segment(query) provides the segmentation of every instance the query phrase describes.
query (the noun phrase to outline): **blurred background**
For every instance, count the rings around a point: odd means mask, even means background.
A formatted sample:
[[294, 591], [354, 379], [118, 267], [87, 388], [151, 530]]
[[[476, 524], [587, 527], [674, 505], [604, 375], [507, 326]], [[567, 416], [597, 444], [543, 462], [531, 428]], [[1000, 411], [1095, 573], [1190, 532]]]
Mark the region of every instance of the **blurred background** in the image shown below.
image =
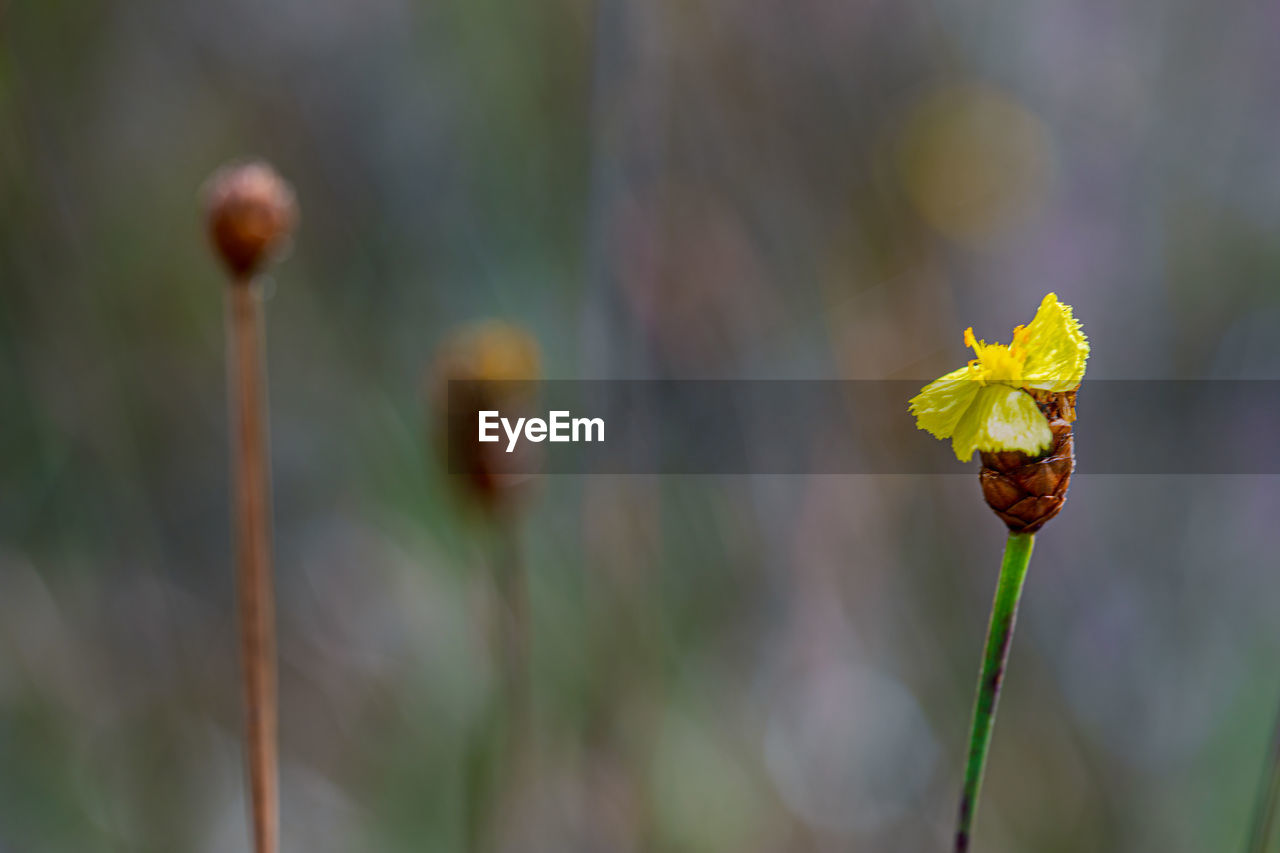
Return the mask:
[[[965, 362], [961, 331], [1003, 341], [1051, 289], [1074, 307], [1093, 343], [1090, 378], [1280, 378], [1280, 133], [1274, 7], [1256, 3], [853, 0], [598, 0], [369, 0], [0, 2], [0, 852], [247, 850], [229, 536], [222, 279], [203, 236], [198, 189], [217, 165], [249, 154], [269, 158], [296, 187], [302, 217], [292, 253], [267, 286], [279, 606], [284, 850], [313, 852], [474, 850], [475, 826], [490, 850], [799, 853], [945, 850], [952, 830], [975, 678], [1004, 530], [981, 502], [975, 475], [927, 477], [547, 477], [527, 499], [517, 521], [530, 595], [528, 728], [518, 740], [491, 736], [504, 712], [491, 639], [501, 542], [442, 473], [424, 381], [440, 340], [469, 321], [498, 316], [530, 331], [550, 378], [932, 378]], [[1280, 482], [1264, 477], [1077, 477], [1067, 509], [1038, 537], [976, 833], [984, 851], [1220, 851], [1242, 846], [1277, 701]], [[1079, 453], [1090, 428], [1087, 383], [1080, 399]]]

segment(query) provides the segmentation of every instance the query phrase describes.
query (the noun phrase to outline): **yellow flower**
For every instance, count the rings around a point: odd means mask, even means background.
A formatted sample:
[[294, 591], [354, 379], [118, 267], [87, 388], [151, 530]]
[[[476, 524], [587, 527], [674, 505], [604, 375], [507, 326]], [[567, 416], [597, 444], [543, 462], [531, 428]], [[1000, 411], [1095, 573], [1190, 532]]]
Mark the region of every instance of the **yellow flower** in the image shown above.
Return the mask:
[[1083, 378], [1090, 346], [1070, 308], [1051, 293], [1045, 296], [1031, 324], [1014, 329], [1012, 342], [1009, 346], [975, 339], [972, 328], [965, 331], [964, 341], [977, 355], [969, 364], [930, 383], [909, 404], [919, 427], [940, 439], [951, 439], [957, 458], [967, 462], [975, 451], [1020, 451], [1036, 457], [1050, 448], [1052, 441], [1048, 422], [1027, 390], [1034, 389], [1055, 393], [1076, 390]]

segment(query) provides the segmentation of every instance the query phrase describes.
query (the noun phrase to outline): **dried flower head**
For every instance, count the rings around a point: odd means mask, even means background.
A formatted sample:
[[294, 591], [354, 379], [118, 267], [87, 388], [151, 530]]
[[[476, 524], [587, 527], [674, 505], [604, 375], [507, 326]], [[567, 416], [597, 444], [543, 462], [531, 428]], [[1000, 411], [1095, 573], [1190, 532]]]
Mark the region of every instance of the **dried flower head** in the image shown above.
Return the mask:
[[208, 225], [212, 242], [226, 266], [237, 280], [247, 280], [287, 243], [296, 222], [297, 210], [294, 194], [290, 186], [266, 163], [260, 161], [223, 167], [210, 178], [205, 191]]

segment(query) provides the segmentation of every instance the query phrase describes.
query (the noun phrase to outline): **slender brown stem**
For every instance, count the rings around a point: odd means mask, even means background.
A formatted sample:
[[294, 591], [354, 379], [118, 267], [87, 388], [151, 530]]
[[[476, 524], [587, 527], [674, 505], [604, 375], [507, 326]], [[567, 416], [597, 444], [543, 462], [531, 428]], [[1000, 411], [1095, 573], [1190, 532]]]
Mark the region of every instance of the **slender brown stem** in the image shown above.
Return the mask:
[[235, 528], [235, 557], [245, 709], [245, 744], [250, 793], [250, 810], [255, 853], [275, 853], [278, 845], [277, 688], [269, 506], [269, 444], [265, 417], [266, 399], [261, 298], [257, 287], [248, 280], [238, 280], [229, 285], [229, 378], [234, 477], [232, 510]]

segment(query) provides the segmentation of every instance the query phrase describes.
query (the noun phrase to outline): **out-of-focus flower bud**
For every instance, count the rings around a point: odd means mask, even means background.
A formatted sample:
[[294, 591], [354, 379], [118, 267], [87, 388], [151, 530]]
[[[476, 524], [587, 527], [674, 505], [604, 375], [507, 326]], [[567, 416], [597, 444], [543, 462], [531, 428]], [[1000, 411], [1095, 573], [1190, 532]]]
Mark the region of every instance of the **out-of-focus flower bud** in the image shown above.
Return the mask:
[[208, 225], [211, 241], [224, 263], [237, 281], [246, 281], [286, 245], [297, 219], [297, 208], [292, 188], [267, 164], [260, 161], [223, 167], [210, 178], [205, 191]]
[[527, 442], [521, 442], [513, 452], [508, 452], [506, 436], [493, 443], [478, 442], [478, 418], [481, 411], [497, 411], [512, 421], [527, 414], [535, 396], [534, 381], [540, 379], [540, 349], [535, 339], [521, 327], [503, 321], [486, 321], [458, 330], [441, 344], [429, 377], [429, 395], [435, 418], [434, 427], [443, 444], [449, 470], [455, 475], [463, 491], [489, 513], [510, 508], [533, 466], [528, 454], [534, 452]]

